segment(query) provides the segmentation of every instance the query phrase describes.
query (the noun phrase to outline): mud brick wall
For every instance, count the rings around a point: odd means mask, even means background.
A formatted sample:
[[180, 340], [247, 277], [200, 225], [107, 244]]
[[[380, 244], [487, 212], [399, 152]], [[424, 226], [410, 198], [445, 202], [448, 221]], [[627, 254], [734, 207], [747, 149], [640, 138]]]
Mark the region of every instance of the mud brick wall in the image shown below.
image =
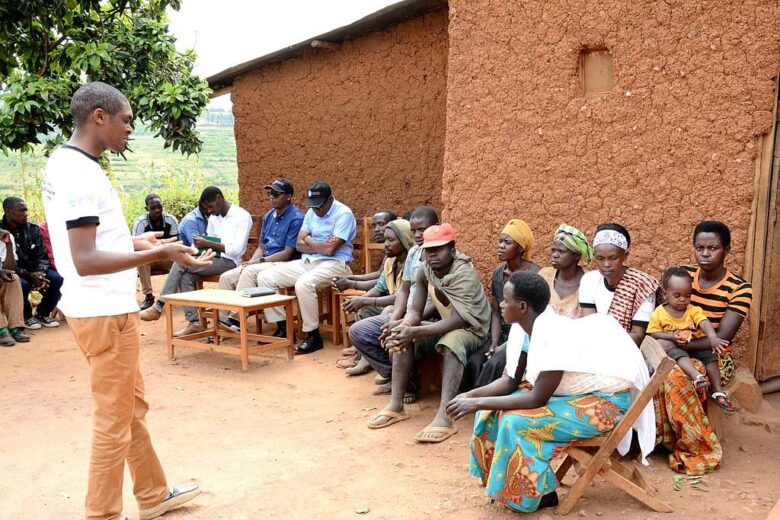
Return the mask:
[[241, 205], [253, 213], [262, 213], [269, 207], [263, 186], [278, 175], [292, 179], [296, 188], [296, 201], [300, 204], [307, 185], [319, 179], [331, 182], [337, 198], [351, 207], [357, 217], [370, 216], [379, 208], [390, 208], [401, 214], [425, 202], [440, 207], [445, 131], [447, 39], [447, 11], [441, 10], [343, 44], [334, 50], [324, 49], [251, 72], [237, 79], [232, 91]]
[[[561, 221], [579, 227], [592, 238], [597, 223], [614, 220], [626, 226], [633, 236], [630, 264], [657, 275], [670, 264], [692, 261], [691, 231], [701, 219], [721, 219], [733, 229], [734, 240], [730, 268], [742, 272], [753, 195], [757, 136], [769, 131], [780, 48], [780, 4], [775, 0], [687, 2], [560, 1], [450, 0], [447, 119], [442, 200], [445, 217], [460, 233], [460, 248], [473, 256], [485, 276], [496, 263], [496, 236], [508, 218], [525, 218], [537, 235], [536, 261], [547, 266], [551, 235]], [[582, 49], [607, 49], [614, 64], [614, 85], [607, 93], [585, 96], [578, 66]]]

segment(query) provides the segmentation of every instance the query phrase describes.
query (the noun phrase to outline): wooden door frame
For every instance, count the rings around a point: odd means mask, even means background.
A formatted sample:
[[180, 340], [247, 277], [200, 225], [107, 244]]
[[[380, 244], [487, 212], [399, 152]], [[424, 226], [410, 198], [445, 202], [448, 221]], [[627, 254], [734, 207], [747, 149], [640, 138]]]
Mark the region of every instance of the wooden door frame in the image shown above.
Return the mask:
[[756, 169], [754, 185], [754, 194], [751, 210], [751, 221], [748, 233], [745, 260], [745, 276], [752, 283], [754, 293], [749, 324], [749, 342], [743, 362], [758, 380], [761, 376], [759, 363], [765, 347], [763, 340], [767, 307], [764, 303], [764, 279], [770, 273], [772, 237], [778, 224], [778, 182], [780, 175], [780, 132], [778, 132], [778, 96], [780, 96], [780, 71], [775, 79], [775, 93], [773, 105], [773, 124], [769, 132], [757, 138], [757, 146]]

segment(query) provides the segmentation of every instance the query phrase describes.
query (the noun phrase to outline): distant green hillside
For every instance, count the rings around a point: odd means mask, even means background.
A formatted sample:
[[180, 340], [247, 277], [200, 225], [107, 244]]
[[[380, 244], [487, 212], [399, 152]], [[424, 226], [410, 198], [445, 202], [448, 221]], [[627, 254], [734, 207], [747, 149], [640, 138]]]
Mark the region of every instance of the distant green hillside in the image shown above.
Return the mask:
[[[130, 222], [143, 207], [143, 199], [148, 192], [157, 191], [176, 197], [197, 196], [205, 185], [215, 185], [220, 187], [236, 200], [238, 186], [237, 179], [236, 151], [232, 116], [228, 111], [208, 111], [200, 121], [198, 126], [204, 145], [200, 155], [187, 157], [163, 147], [163, 141], [153, 135], [144, 128], [137, 127], [130, 144], [131, 152], [126, 153], [126, 160], [119, 156], [111, 156], [111, 174], [121, 191], [126, 215]], [[40, 205], [40, 182], [45, 159], [41, 152], [23, 155], [17, 153], [6, 156], [0, 153], [0, 194], [3, 198], [7, 196], [21, 196], [28, 200], [32, 221], [42, 220], [42, 209]]]

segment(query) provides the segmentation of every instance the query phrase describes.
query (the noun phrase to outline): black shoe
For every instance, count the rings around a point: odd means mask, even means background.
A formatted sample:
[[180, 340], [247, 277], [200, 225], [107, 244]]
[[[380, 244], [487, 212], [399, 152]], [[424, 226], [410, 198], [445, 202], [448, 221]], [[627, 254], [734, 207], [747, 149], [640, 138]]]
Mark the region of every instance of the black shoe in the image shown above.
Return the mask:
[[142, 311], [144, 311], [153, 305], [154, 305], [155, 300], [154, 298], [154, 294], [147, 294], [146, 296], [139, 307]]
[[30, 341], [30, 337], [24, 332], [24, 328], [17, 328], [15, 329], [11, 329], [10, 332], [11, 335], [15, 341], [21, 343], [25, 343]]
[[323, 342], [318, 329], [306, 333], [306, 336], [302, 342], [302, 343], [295, 347], [295, 354], [308, 354], [314, 352], [323, 348]]
[[277, 327], [276, 331], [271, 335], [274, 337], [281, 338], [285, 338], [286, 336], [286, 330], [287, 326], [286, 324], [286, 320], [284, 320], [276, 322]]

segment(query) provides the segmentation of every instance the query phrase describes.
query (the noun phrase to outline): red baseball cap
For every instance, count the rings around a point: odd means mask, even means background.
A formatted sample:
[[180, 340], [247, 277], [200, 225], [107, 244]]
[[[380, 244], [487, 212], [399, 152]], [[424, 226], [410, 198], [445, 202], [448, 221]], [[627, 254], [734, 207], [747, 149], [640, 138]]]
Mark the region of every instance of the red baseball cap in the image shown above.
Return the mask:
[[443, 224], [431, 226], [424, 231], [423, 238], [424, 243], [420, 248], [429, 248], [442, 246], [454, 241], [456, 236], [454, 228], [450, 224], [444, 223]]

